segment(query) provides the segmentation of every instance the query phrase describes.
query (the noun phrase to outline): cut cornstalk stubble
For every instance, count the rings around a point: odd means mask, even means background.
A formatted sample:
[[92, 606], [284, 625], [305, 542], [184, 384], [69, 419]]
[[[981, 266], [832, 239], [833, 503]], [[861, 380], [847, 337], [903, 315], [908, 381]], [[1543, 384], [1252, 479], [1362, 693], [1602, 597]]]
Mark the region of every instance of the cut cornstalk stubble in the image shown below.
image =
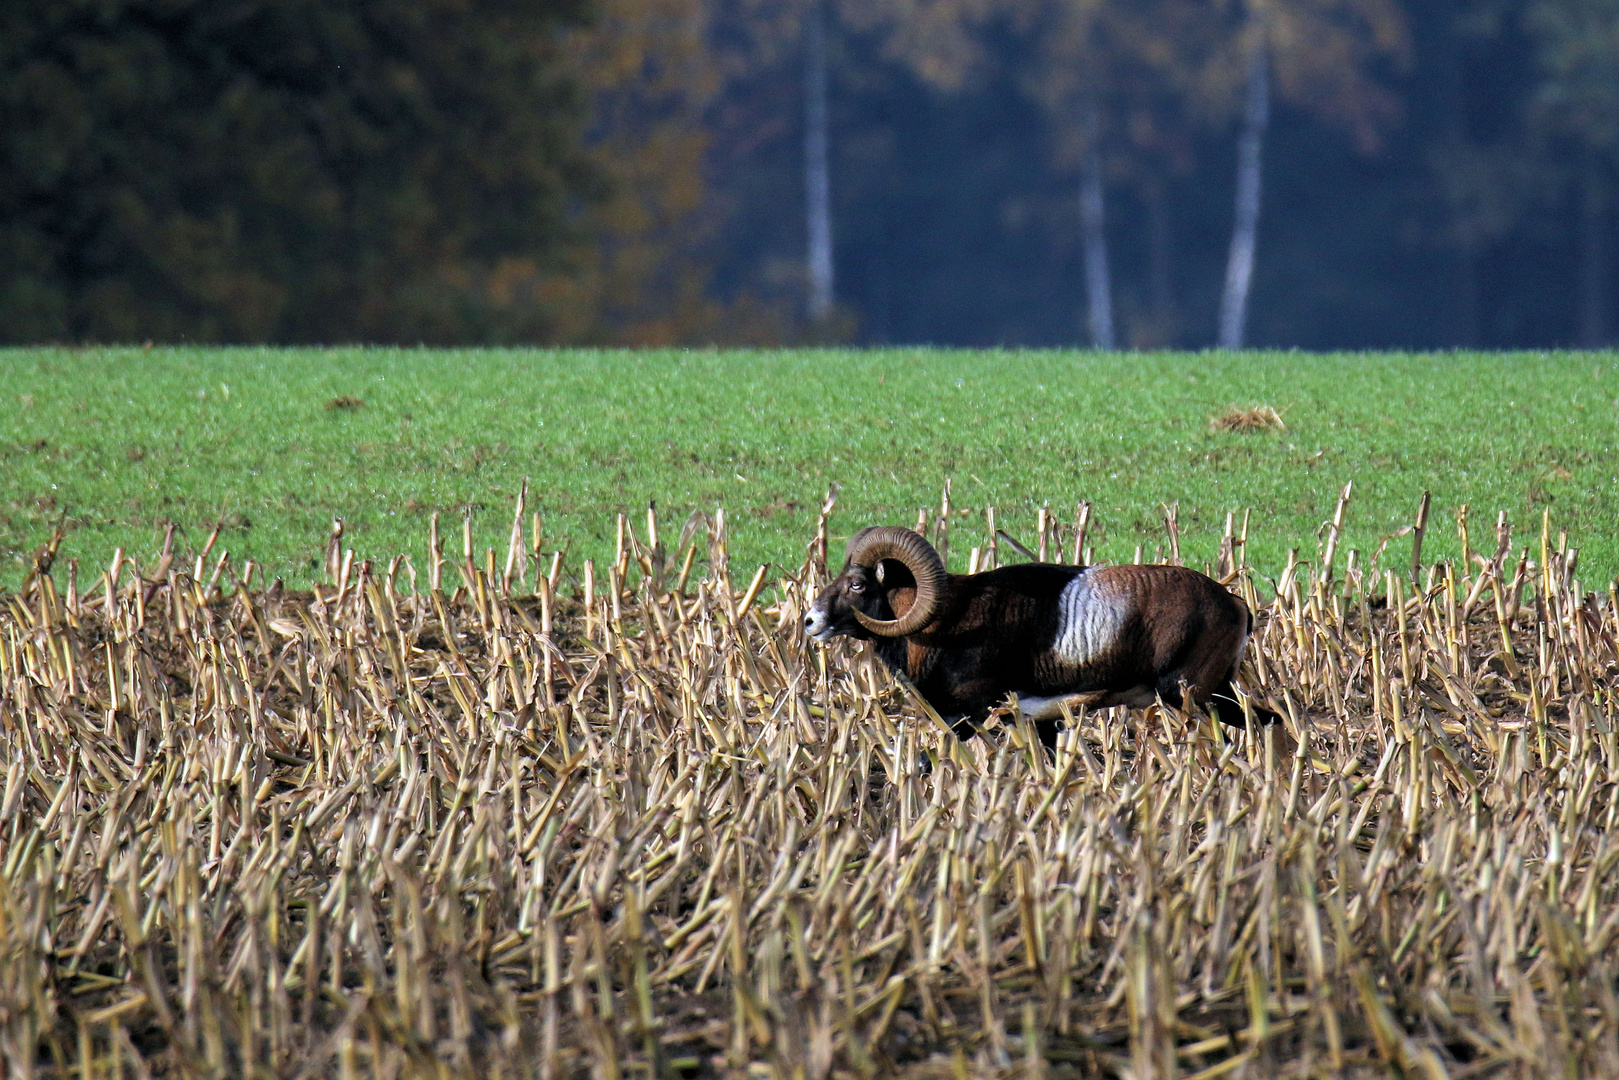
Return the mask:
[[[622, 520], [619, 559], [572, 590], [560, 557], [525, 551], [520, 504], [502, 568], [465, 534], [457, 588], [446, 595], [435, 531], [428, 591], [346, 550], [329, 559], [332, 580], [306, 595], [238, 583], [227, 557], [154, 559], [155, 578], [121, 556], [96, 584], [61, 588], [48, 565], [0, 603], [0, 1050], [12, 1075], [660, 1075], [1165, 1075], [1331, 1072], [1344, 1075], [1619, 1075], [1619, 831], [1619, 661], [1614, 597], [1581, 593], [1566, 546], [1462, 565], [1427, 569], [1419, 587], [1356, 561], [1295, 561], [1265, 603], [1227, 528], [1220, 570], [1259, 611], [1242, 684], [1296, 726], [1297, 752], [1165, 706], [1075, 714], [1051, 759], [1014, 723], [960, 745], [856, 646], [806, 643], [799, 628], [826, 554], [824, 521], [802, 570], [730, 577], [723, 515], [665, 555], [650, 513], [646, 543]], [[1083, 503], [1071, 546], [1082, 548], [1091, 508]]]

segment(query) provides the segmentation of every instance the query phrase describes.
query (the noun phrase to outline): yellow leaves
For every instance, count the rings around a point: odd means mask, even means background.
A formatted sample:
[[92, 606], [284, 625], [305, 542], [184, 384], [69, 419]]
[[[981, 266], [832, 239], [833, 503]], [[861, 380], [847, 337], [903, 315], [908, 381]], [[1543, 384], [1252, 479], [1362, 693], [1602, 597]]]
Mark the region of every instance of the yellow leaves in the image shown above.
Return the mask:
[[973, 34], [1008, 6], [1004, 0], [842, 0], [838, 13], [849, 26], [862, 30], [882, 30], [885, 34], [884, 52], [909, 67], [925, 82], [943, 91], [959, 90], [984, 59], [982, 47]]
[[1272, 0], [1254, 4], [1254, 17], [1261, 21], [1282, 97], [1350, 130], [1363, 153], [1377, 149], [1380, 130], [1399, 115], [1397, 98], [1377, 82], [1374, 72], [1379, 64], [1403, 65], [1409, 58], [1410, 41], [1403, 13], [1392, 0]]
[[594, 23], [571, 34], [565, 52], [592, 105], [590, 157], [606, 185], [605, 197], [579, 221], [588, 238], [562, 271], [540, 275], [533, 267], [512, 265], [492, 277], [490, 290], [508, 293], [515, 287], [526, 288], [553, 317], [553, 339], [564, 342], [605, 341], [627, 344], [658, 344], [690, 339], [719, 306], [702, 297], [707, 277], [687, 255], [705, 236], [699, 217], [707, 196], [702, 170], [707, 138], [703, 120], [721, 85], [719, 66], [707, 47], [710, 8], [699, 0], [604, 0]]
[[506, 257], [497, 261], [486, 283], [485, 288], [490, 300], [500, 306], [508, 306], [521, 299], [521, 288], [532, 283], [538, 273], [537, 263], [531, 258], [517, 257]]
[[[711, 238], [716, 218], [703, 172], [710, 141], [709, 114], [734, 63], [712, 42], [717, 6], [707, 0], [601, 0], [593, 24], [571, 33], [563, 49], [591, 104], [589, 155], [606, 188], [601, 199], [582, 213], [577, 223], [586, 238], [562, 268], [543, 271], [528, 262], [498, 266], [487, 284], [492, 297], [514, 302], [522, 296], [548, 313], [548, 339], [561, 343], [603, 342], [626, 345], [663, 345], [688, 342], [780, 340], [781, 324], [771, 311], [709, 297], [710, 269], [699, 249]], [[774, 18], [769, 30], [797, 34], [777, 13], [764, 13]]]

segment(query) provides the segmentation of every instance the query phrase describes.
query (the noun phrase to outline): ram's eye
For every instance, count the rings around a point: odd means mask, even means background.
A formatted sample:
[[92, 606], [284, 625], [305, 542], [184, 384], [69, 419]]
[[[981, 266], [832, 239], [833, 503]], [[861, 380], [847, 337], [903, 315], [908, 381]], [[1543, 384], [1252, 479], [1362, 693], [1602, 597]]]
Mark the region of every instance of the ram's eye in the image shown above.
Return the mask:
[[858, 593], [864, 592], [866, 588], [864, 581], [858, 580], [852, 580], [849, 586], [852, 591]]

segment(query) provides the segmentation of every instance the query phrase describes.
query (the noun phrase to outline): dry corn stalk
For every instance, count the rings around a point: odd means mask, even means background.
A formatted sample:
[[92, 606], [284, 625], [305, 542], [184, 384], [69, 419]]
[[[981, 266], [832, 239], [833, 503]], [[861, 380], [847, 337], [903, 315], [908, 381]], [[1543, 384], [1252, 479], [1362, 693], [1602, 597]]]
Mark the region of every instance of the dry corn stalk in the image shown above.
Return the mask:
[[1262, 1067], [1275, 1076], [1619, 1075], [1619, 762], [1615, 599], [1580, 592], [1569, 551], [1428, 569], [1424, 584], [1297, 561], [1262, 606], [1245, 567], [1225, 565], [1260, 615], [1247, 684], [1285, 709], [1301, 737], [1297, 756], [1168, 708], [1076, 716], [1051, 760], [1020, 724], [962, 745], [922, 718], [866, 655], [808, 647], [798, 630], [825, 539], [797, 575], [730, 578], [723, 516], [663, 562], [625, 526], [620, 560], [569, 596], [557, 559], [525, 590], [466, 542], [453, 591], [411, 592], [349, 551], [332, 560], [334, 580], [307, 594], [241, 588], [223, 559], [202, 579], [173, 557], [149, 576], [127, 559], [84, 587], [43, 574], [0, 602], [0, 1052], [11, 1075], [718, 1075], [1236, 1075]]

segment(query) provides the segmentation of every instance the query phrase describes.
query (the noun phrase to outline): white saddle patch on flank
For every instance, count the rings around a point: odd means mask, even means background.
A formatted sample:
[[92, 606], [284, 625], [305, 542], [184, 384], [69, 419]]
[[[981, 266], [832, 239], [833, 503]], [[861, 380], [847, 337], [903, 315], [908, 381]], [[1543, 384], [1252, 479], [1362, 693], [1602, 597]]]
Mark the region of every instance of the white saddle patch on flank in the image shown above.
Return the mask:
[[1113, 648], [1124, 622], [1124, 604], [1121, 600], [1099, 595], [1092, 587], [1089, 574], [1081, 573], [1065, 586], [1059, 598], [1059, 616], [1056, 637], [1052, 647], [1053, 654], [1070, 663], [1085, 666], [1106, 656]]

